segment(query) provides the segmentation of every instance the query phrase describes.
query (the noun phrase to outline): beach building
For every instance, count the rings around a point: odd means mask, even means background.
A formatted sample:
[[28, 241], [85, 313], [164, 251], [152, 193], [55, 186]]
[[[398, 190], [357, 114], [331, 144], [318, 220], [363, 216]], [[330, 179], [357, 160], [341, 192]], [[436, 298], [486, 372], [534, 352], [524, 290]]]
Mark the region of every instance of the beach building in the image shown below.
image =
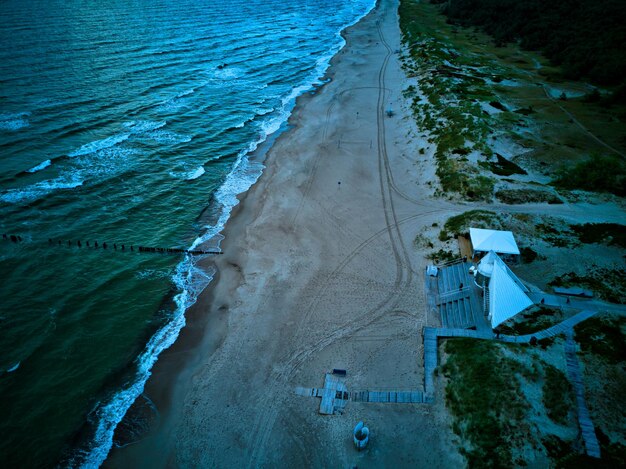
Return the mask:
[[492, 250], [487, 253], [473, 271], [476, 284], [483, 289], [483, 310], [493, 329], [533, 304], [532, 300], [527, 295], [528, 289], [510, 269], [498, 255]]
[[520, 251], [514, 238], [513, 233], [509, 231], [505, 231], [488, 229], [470, 228], [470, 239], [472, 247], [472, 258], [479, 259], [488, 253], [492, 251], [502, 256], [506, 261], [517, 261], [520, 255]]

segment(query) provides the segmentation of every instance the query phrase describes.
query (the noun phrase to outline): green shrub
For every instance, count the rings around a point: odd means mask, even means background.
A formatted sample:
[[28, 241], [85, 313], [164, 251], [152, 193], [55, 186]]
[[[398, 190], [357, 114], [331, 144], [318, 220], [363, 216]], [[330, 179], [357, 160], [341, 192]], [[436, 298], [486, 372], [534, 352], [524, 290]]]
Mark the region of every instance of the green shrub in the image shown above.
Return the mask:
[[551, 365], [544, 363], [545, 378], [543, 388], [543, 403], [549, 417], [555, 422], [564, 425], [568, 423], [568, 415], [573, 405], [573, 391], [570, 383], [567, 379], [563, 372]]
[[492, 225], [498, 221], [498, 216], [495, 212], [484, 210], [471, 210], [449, 218], [444, 225], [445, 231], [455, 234], [460, 234], [463, 232], [468, 230], [470, 224], [480, 224], [489, 226]]
[[560, 171], [558, 177], [552, 182], [555, 186], [571, 190], [583, 190], [595, 192], [608, 192], [622, 197], [626, 196], [626, 162], [617, 157], [609, 156], [599, 156], [595, 155], [589, 160], [580, 163], [571, 168], [567, 168]]
[[520, 251], [520, 256], [523, 263], [530, 263], [534, 261], [538, 256], [537, 252], [532, 249], [533, 248], [527, 247], [523, 247]]
[[626, 299], [623, 292], [626, 291], [626, 270], [622, 269], [607, 269], [597, 268], [584, 277], [573, 272], [567, 273], [557, 277], [548, 284], [551, 286], [564, 287], [575, 286], [585, 288], [591, 290], [607, 301], [615, 303], [625, 303]]
[[575, 334], [577, 342], [579, 343], [583, 352], [588, 353], [592, 353], [602, 358], [610, 363], [614, 364], [626, 361], [626, 335], [622, 332], [622, 327], [626, 326], [626, 318], [593, 317], [575, 326]]
[[616, 245], [626, 249], [626, 226], [620, 224], [610, 223], [586, 223], [588, 224], [576, 225], [571, 226], [571, 230], [576, 234], [581, 242], [586, 244], [595, 243], [604, 243], [610, 245]]
[[503, 189], [496, 192], [495, 195], [498, 199], [504, 203], [511, 204], [538, 203], [542, 203], [546, 202], [550, 204], [562, 204], [563, 202], [560, 198], [551, 192], [545, 190], [529, 189]]
[[521, 364], [513, 359], [505, 357], [498, 345], [493, 342], [468, 339], [446, 340], [445, 351], [449, 356], [441, 371], [449, 379], [446, 388], [446, 404], [454, 417], [453, 427], [459, 435], [471, 443], [471, 449], [463, 449], [462, 452], [467, 459], [469, 467], [512, 467], [512, 448], [523, 445], [526, 438], [526, 413], [529, 406], [524, 397], [517, 377], [520, 372]]

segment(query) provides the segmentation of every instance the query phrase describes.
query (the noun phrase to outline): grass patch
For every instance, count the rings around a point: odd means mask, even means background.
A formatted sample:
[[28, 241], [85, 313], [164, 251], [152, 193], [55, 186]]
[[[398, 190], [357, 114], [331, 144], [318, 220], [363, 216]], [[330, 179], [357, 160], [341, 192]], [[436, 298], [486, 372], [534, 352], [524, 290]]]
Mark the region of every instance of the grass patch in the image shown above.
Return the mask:
[[485, 210], [471, 210], [449, 218], [444, 225], [444, 231], [447, 233], [451, 233], [458, 235], [467, 231], [468, 231], [470, 224], [478, 227], [483, 227], [487, 228], [499, 223], [498, 215], [494, 212]]
[[609, 245], [616, 245], [623, 248], [626, 248], [626, 226], [620, 224], [610, 223], [586, 223], [588, 224], [576, 225], [571, 226], [571, 230], [576, 234], [581, 242], [586, 244], [597, 243], [601, 243]]
[[513, 467], [513, 449], [523, 446], [527, 441], [529, 427], [526, 416], [529, 405], [522, 392], [518, 376], [524, 372], [524, 365], [513, 359], [505, 356], [495, 342], [468, 339], [446, 340], [445, 351], [449, 355], [441, 370], [448, 379], [446, 390], [446, 404], [454, 416], [453, 430], [458, 435], [470, 443], [470, 448], [461, 448], [461, 452], [467, 459], [469, 467]]
[[601, 449], [601, 459], [594, 458], [590, 457], [583, 453], [582, 454], [574, 450], [571, 444], [563, 441], [554, 436], [551, 440], [552, 445], [546, 445], [545, 439], [543, 442], [548, 451], [548, 455], [552, 458], [556, 469], [610, 469], [622, 467], [626, 467], [626, 446], [619, 443], [611, 443], [606, 435], [604, 435], [600, 429], [596, 427], [595, 429]]
[[562, 232], [552, 226], [542, 223], [536, 224], [536, 229], [539, 236], [545, 241], [556, 247], [567, 247], [572, 244], [571, 237], [571, 233], [567, 231]]
[[428, 104], [421, 102], [420, 97], [407, 93], [413, 100], [412, 109], [419, 127], [429, 131], [432, 143], [436, 144], [435, 158], [436, 164], [436, 174], [439, 179], [443, 193], [457, 193], [466, 199], [489, 201], [493, 198], [494, 180], [481, 174], [477, 168], [470, 164], [466, 157], [471, 151], [481, 151], [489, 157], [492, 153], [486, 142], [490, 129], [488, 119], [484, 116], [481, 105], [475, 100], [493, 100], [493, 95], [489, 90], [479, 71], [462, 68], [466, 61], [463, 55], [455, 52], [449, 43], [449, 37], [445, 35], [450, 29], [442, 17], [432, 6], [418, 2], [402, 1], [399, 8], [401, 29], [404, 43], [408, 46], [409, 56], [402, 64], [409, 75], [420, 75], [420, 90]]
[[572, 452], [572, 444], [563, 440], [555, 435], [549, 435], [542, 439], [542, 443], [546, 451], [548, 456], [553, 460], [559, 460], [571, 454]]
[[573, 404], [573, 391], [570, 383], [563, 372], [551, 365], [545, 363], [543, 364], [545, 376], [543, 387], [543, 403], [549, 417], [556, 423], [563, 425], [568, 424], [568, 416]]
[[414, 240], [414, 246], [417, 248], [433, 248], [434, 246], [432, 242], [423, 234], [419, 233], [421, 234], [417, 234]]
[[532, 262], [535, 260], [539, 257], [538, 253], [531, 248], [529, 247], [524, 247], [520, 249], [520, 257], [523, 263], [527, 264]]
[[538, 203], [561, 204], [564, 202], [556, 195], [548, 191], [533, 189], [503, 189], [496, 192], [494, 196], [504, 203], [511, 204]]
[[581, 276], [573, 272], [567, 273], [557, 277], [547, 285], [553, 286], [564, 287], [577, 286], [591, 290], [601, 298], [610, 302], [624, 304], [625, 300], [623, 292], [626, 291], [626, 270], [622, 269], [607, 269], [597, 268], [585, 276]]
[[460, 256], [449, 250], [439, 249], [440, 250], [430, 253], [426, 258], [432, 260], [436, 263], [445, 263], [459, 258]]
[[513, 317], [499, 326], [501, 333], [507, 335], [524, 335], [531, 334], [550, 327], [561, 321], [562, 315], [558, 308], [554, 308], [542, 306], [534, 306], [530, 311], [524, 314]]
[[577, 342], [580, 344], [582, 353], [591, 353], [598, 356], [612, 364], [623, 363], [626, 359], [626, 335], [623, 330], [626, 326], [626, 318], [622, 317], [617, 318], [603, 317], [593, 317], [577, 325], [574, 328]]
[[626, 196], [626, 162], [617, 157], [609, 156], [601, 156], [595, 155], [590, 160], [582, 162], [570, 168], [562, 169], [553, 183], [555, 186], [571, 190], [583, 190], [595, 192], [610, 193], [623, 197]]

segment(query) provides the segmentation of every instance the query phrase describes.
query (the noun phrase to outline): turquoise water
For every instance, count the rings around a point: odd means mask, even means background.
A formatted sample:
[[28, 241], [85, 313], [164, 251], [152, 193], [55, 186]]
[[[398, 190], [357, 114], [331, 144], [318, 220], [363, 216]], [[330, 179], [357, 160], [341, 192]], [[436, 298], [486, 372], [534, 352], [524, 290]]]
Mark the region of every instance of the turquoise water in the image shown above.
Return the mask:
[[319, 84], [331, 56], [344, 44], [337, 33], [372, 8], [373, 0], [265, 1], [138, 0], [134, 1], [76, 0], [5, 0], [0, 7], [0, 233], [20, 235], [22, 242], [0, 241], [0, 466], [99, 465], [111, 447], [114, 428], [139, 394], [160, 351], [172, 344], [184, 322], [184, 311], [211, 280], [213, 272], [200, 270], [190, 256], [130, 252], [129, 245], [189, 249], [216, 237], [226, 221], [238, 193], [244, 191], [258, 178], [263, 166], [248, 161], [246, 155], [283, 126], [296, 96]]

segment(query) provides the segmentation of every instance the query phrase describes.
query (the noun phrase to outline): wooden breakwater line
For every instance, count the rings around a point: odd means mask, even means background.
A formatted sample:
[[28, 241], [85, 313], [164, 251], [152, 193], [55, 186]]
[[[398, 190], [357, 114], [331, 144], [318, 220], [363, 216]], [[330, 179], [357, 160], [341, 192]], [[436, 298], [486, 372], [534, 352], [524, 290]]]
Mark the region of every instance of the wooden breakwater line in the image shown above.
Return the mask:
[[[170, 254], [207, 255], [211, 254], [216, 255], [222, 254], [222, 251], [212, 251], [188, 249], [155, 247], [139, 245], [101, 242], [88, 240], [54, 240], [49, 237], [46, 247], [74, 247], [79, 248], [108, 250], [116, 252], [132, 252], [147, 253]], [[2, 234], [2, 240], [17, 244], [26, 243], [33, 244], [33, 241], [27, 241], [19, 235], [9, 234]]]

